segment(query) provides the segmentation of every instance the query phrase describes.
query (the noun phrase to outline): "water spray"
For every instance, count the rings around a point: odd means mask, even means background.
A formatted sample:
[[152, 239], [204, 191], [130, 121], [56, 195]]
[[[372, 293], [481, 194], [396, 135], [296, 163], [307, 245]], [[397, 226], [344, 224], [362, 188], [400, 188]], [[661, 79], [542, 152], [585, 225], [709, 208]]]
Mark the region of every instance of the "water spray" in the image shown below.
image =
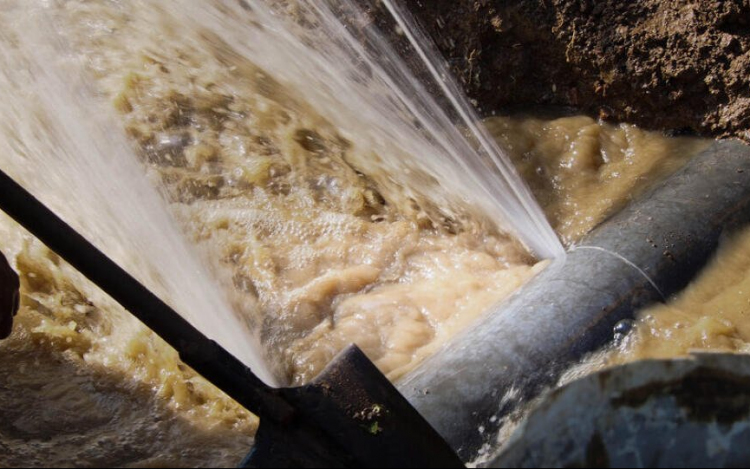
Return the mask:
[[737, 142], [724, 141], [716, 143], [642, 198], [603, 224], [561, 259], [551, 265], [501, 306], [428, 360], [399, 384], [400, 390], [466, 461], [473, 459], [484, 449], [496, 446], [499, 430], [508, 417], [555, 382], [565, 370], [585, 357], [611, 343], [625, 321], [632, 320], [639, 309], [662, 301], [683, 289], [708, 262], [724, 237], [750, 221], [750, 147]]
[[0, 170], [0, 208], [108, 294], [176, 350], [182, 361], [261, 419], [255, 447], [245, 464], [252, 467], [461, 467], [462, 463], [451, 449], [360, 350], [354, 346], [342, 352], [315, 381], [303, 387], [280, 389], [269, 387], [248, 367], [218, 344], [204, 335], [95, 247], [7, 175]]

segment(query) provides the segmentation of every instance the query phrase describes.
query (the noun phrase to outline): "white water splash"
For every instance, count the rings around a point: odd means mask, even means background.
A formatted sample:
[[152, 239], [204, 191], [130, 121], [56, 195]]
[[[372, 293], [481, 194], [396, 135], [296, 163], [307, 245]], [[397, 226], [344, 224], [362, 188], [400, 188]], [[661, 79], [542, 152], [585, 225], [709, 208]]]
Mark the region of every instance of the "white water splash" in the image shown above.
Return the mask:
[[[448, 210], [453, 209], [457, 199], [491, 217], [505, 230], [511, 231], [533, 252], [542, 259], [564, 255], [564, 249], [539, 206], [507, 157], [488, 134], [459, 88], [452, 80], [428, 41], [402, 9], [386, 1], [401, 28], [416, 47], [413, 51], [431, 73], [449, 106], [441, 106], [381, 33], [369, 24], [370, 19], [358, 5], [368, 2], [346, 0], [298, 1], [284, 9], [278, 8], [280, 2], [257, 0], [190, 2], [168, 11], [190, 27], [207, 29], [289, 88], [295, 90], [339, 128], [343, 135], [376, 155], [372, 163], [417, 195], [421, 190], [413, 182], [413, 173], [426, 173], [432, 182], [425, 196]], [[281, 14], [292, 11], [296, 21]], [[469, 139], [457, 123], [469, 131]]]
[[259, 343], [231, 309], [215, 283], [174, 223], [163, 199], [147, 181], [123, 130], [110, 116], [106, 104], [97, 99], [94, 89], [81, 72], [83, 68], [59, 39], [43, 8], [35, 8], [32, 1], [23, 3], [3, 2], [4, 24], [14, 26], [0, 32], [4, 47], [0, 48], [0, 97], [4, 105], [0, 118], [0, 166], [104, 252], [157, 294], [197, 328], [244, 362], [266, 383], [276, 382], [262, 358]]
[[[429, 44], [404, 13], [386, 1], [414, 47], [449, 106], [441, 106], [381, 34], [366, 25], [367, 18], [351, 1], [297, 1], [295, 22], [281, 15], [278, 2], [222, 0], [199, 2], [132, 0], [143, 7], [164, 10], [192, 31], [207, 31], [227, 44], [306, 100], [341, 130], [341, 134], [372, 155], [372, 161], [358, 163], [387, 173], [417, 198], [427, 197], [451, 214], [469, 206], [497, 221], [501, 228], [513, 232], [539, 257], [557, 257], [564, 251], [542, 212], [506, 158], [483, 129], [467, 100], [447, 75]], [[4, 134], [2, 166], [110, 256], [126, 267], [202, 331], [250, 365], [267, 383], [272, 381], [254, 336], [232, 312], [220, 291], [173, 224], [161, 198], [146, 181], [125, 136], [108, 115], [75, 60], [51, 24], [44, 21], [45, 0], [20, 2], [5, 0], [2, 14], [15, 16], [15, 31], [2, 32], [15, 47], [0, 51], [3, 67], [0, 77], [6, 108], [0, 120]], [[413, 183], [415, 173], [427, 175], [424, 188]]]

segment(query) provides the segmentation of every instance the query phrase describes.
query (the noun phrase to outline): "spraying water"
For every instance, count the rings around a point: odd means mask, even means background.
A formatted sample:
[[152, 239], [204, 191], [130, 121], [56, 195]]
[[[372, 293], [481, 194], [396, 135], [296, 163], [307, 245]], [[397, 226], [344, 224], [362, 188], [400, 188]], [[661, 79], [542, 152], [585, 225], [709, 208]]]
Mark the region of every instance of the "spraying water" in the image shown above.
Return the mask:
[[235, 316], [211, 278], [174, 224], [161, 196], [148, 183], [122, 130], [113, 122], [71, 54], [55, 34], [54, 26], [41, 10], [29, 7], [31, 1], [18, 8], [4, 8], [4, 15], [16, 13], [13, 30], [2, 30], [2, 41], [9, 46], [1, 49], [0, 91], [5, 104], [0, 120], [3, 167], [105, 253], [130, 270], [138, 279], [167, 301], [195, 326], [246, 363], [264, 382], [276, 382], [262, 358], [257, 341], [244, 324]]
[[[416, 198], [430, 198], [452, 216], [459, 218], [467, 206], [478, 208], [516, 236], [540, 258], [553, 258], [564, 254], [564, 250], [542, 211], [506, 156], [478, 122], [475, 112], [441, 63], [429, 42], [404, 11], [389, 0], [385, 3], [414, 47], [412, 59], [426, 67], [448, 106], [441, 105], [379, 30], [369, 24], [373, 21], [359, 5], [368, 3], [343, 0], [285, 2], [243, 1], [237, 2], [194, 2], [170, 13], [186, 18], [186, 23], [205, 28], [270, 73], [274, 78], [303, 95], [348, 137], [369, 149], [373, 157], [371, 161], [359, 162], [361, 166], [383, 169]], [[464, 125], [470, 136], [464, 135], [457, 124]]]
[[[153, 25], [185, 31], [184, 42], [199, 49], [211, 47], [221, 63], [253, 63], [260, 93], [289, 94], [289, 100], [275, 95], [278, 102], [305, 103], [327, 119], [346, 143], [357, 148], [346, 155], [381, 187], [391, 187], [401, 203], [430, 201], [432, 222], [449, 230], [470, 219], [482, 219], [513, 233], [539, 257], [557, 257], [563, 250], [542, 212], [504, 156], [478, 123], [473, 110], [448, 76], [426, 41], [404, 13], [386, 2], [411, 48], [403, 52], [417, 59], [408, 64], [379, 31], [369, 25], [368, 11], [350, 2], [302, 2], [222, 1], [181, 3], [133, 0], [135, 10], [155, 13]], [[6, 43], [14, 45], [3, 51], [3, 90], [9, 110], [2, 116], [7, 159], [3, 166], [99, 246], [167, 300], [191, 322], [251, 366], [265, 381], [272, 382], [271, 372], [264, 366], [256, 335], [263, 323], [233, 314], [216, 282], [216, 263], [214, 259], [210, 276], [174, 227], [160, 197], [146, 181], [125, 136], [104, 112], [95, 87], [82, 73], [85, 60], [90, 68], [99, 69], [98, 59], [72, 47], [63, 22], [54, 17], [65, 3], [6, 1], [5, 13], [15, 26], [4, 33]], [[198, 208], [204, 221], [214, 216], [216, 225], [239, 224], [249, 232], [276, 216], [238, 201], [229, 210], [216, 204]], [[380, 267], [372, 265], [344, 271], [340, 281], [331, 272], [322, 272], [319, 289], [332, 288], [354, 293], [381, 276]], [[278, 307], [291, 309], [290, 318], [300, 323], [299, 309], [313, 307], [295, 300], [306, 296], [293, 289]], [[319, 236], [311, 226], [320, 221], [313, 219], [293, 230], [279, 231], [284, 236], [304, 234], [308, 239]], [[234, 284], [248, 300], [257, 293], [247, 276], [234, 275]], [[362, 229], [334, 218], [322, 220], [322, 233], [328, 236], [333, 226], [358, 232]], [[272, 320], [270, 329], [302, 334], [300, 330], [284, 324], [285, 316]], [[239, 264], [255, 240], [249, 238], [230, 257]], [[159, 146], [174, 147], [184, 140], [179, 134], [164, 134]], [[289, 347], [273, 333], [264, 343], [273, 343], [282, 350]], [[264, 288], [276, 292], [286, 286], [268, 280]], [[305, 137], [310, 148], [320, 144], [314, 132]], [[228, 187], [237, 183], [235, 172], [223, 177]], [[381, 311], [384, 307], [366, 304], [360, 307]], [[167, 173], [174, 174], [173, 162], [167, 162]], [[203, 41], [191, 43], [194, 31]], [[110, 27], [104, 22], [93, 27], [104, 30]], [[323, 312], [331, 307], [321, 304], [314, 307]]]
[[[426, 67], [439, 89], [449, 101], [457, 115], [460, 124], [464, 125], [479, 144], [477, 152], [485, 167], [472, 167], [472, 172], [482, 175], [487, 173], [483, 170], [496, 168], [501, 177], [482, 181], [483, 186], [500, 207], [505, 216], [505, 220], [513, 220], [512, 224], [515, 233], [536, 253], [544, 258], [564, 256], [564, 249], [544, 213], [523, 181], [508, 157], [490, 135], [487, 128], [481, 124], [475, 110], [465, 98], [464, 94], [441, 59], [439, 54], [418, 23], [404, 6], [390, 0], [382, 1]], [[477, 158], [469, 158], [469, 164]]]

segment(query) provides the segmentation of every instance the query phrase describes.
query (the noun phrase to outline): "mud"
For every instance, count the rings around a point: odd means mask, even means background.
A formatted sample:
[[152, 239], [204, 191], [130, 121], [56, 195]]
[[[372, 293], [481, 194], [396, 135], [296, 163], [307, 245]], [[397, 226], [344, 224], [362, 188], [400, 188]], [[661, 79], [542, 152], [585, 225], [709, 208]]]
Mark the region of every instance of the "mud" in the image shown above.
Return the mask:
[[[439, 46], [485, 114], [536, 104], [574, 106], [596, 117], [640, 123], [646, 127], [709, 135], [742, 135], [750, 127], [749, 90], [744, 70], [750, 59], [750, 40], [742, 21], [748, 14], [747, 2], [656, 2], [488, 1], [443, 0], [412, 4], [431, 32], [440, 34]], [[28, 238], [15, 254], [15, 266], [21, 271], [24, 294], [16, 334], [2, 346], [0, 401], [5, 419], [0, 425], [0, 465], [201, 465], [234, 464], [248, 446], [256, 421], [183, 366], [172, 351], [93, 290], [50, 253]], [[221, 253], [225, 263], [244, 267], [231, 281], [269, 311], [283, 308], [294, 313], [294, 304], [272, 294], [300, 290], [319, 296], [326, 317], [300, 328], [309, 332], [282, 345], [290, 379], [304, 382], [355, 334], [369, 339], [373, 358], [394, 377], [420, 358], [415, 352], [446, 340], [453, 327], [436, 328], [434, 322], [452, 325], [453, 316], [423, 319], [424, 311], [482, 310], [512, 291], [519, 281], [504, 273], [509, 265], [518, 264], [523, 278], [532, 271], [527, 258], [500, 255], [503, 238], [489, 244], [437, 227], [408, 223], [384, 209], [364, 177], [340, 164], [363, 197], [350, 198], [321, 198], [320, 205], [348, 215], [353, 234], [370, 233], [377, 253], [388, 251], [381, 271], [392, 274], [386, 292], [371, 287], [382, 272], [351, 271], [340, 265], [342, 279], [360, 273], [360, 283], [332, 282], [313, 264], [342, 257], [336, 248], [326, 252], [314, 249], [315, 230], [296, 241], [311, 259], [309, 272], [280, 269], [291, 278], [280, 285], [252, 281], [289, 265], [274, 244], [285, 231], [264, 233], [269, 242], [257, 251], [229, 249]], [[165, 184], [172, 200], [181, 203], [185, 220], [202, 207], [212, 210], [224, 200], [248, 198], [246, 191], [256, 185], [287, 197], [291, 188], [290, 164], [273, 167], [279, 151], [263, 136], [242, 134], [243, 139], [206, 139], [211, 145], [187, 147], [167, 126], [192, 132], [191, 124], [232, 135], [232, 113], [243, 114], [218, 94], [182, 95], [157, 87], [164, 60], [124, 50], [121, 55], [141, 71], [139, 78], [121, 71], [110, 75], [112, 64], [102, 60], [103, 87], [117, 94], [113, 99], [154, 178]], [[642, 189], [623, 183], [601, 206], [591, 207], [582, 223], [564, 224], [578, 215], [591, 187], [612, 187], [612, 165], [587, 166], [589, 180], [584, 185], [546, 186], [544, 177], [537, 178], [537, 189], [569, 243]], [[561, 130], [552, 149], [526, 148], [517, 155], [525, 173], [547, 163], [559, 180], [591, 159], [577, 153], [576, 144], [593, 150], [596, 155], [618, 138], [630, 146], [638, 130], [622, 127], [600, 132], [591, 118]], [[331, 133], [293, 133], [284, 115], [265, 116], [284, 132], [276, 143], [301, 165], [318, 164], [318, 153], [346, 153], [346, 146]], [[684, 157], [678, 149], [673, 160], [663, 164], [644, 157], [640, 167], [624, 152], [619, 160], [641, 186], [675, 168]], [[204, 219], [192, 233], [197, 242], [224, 235], [230, 226], [252, 238], [253, 233], [232, 217], [231, 205], [224, 215]], [[709, 313], [697, 313], [696, 341], [703, 337], [706, 327], [724, 331], [722, 319], [700, 319]], [[244, 162], [233, 180], [221, 165], [217, 149]], [[219, 109], [229, 117], [215, 123], [215, 113], [200, 114], [200, 106]], [[428, 253], [399, 264], [397, 255], [421, 251]], [[539, 122], [528, 133], [550, 133], [551, 124]], [[378, 235], [384, 223], [399, 228], [392, 237]], [[474, 272], [463, 285], [456, 282], [455, 271]], [[324, 337], [333, 344], [330, 348], [310, 349]], [[457, 289], [448, 301], [433, 292]], [[400, 296], [404, 302], [385, 302], [386, 293]], [[731, 344], [740, 350], [747, 344], [742, 336]], [[27, 389], [40, 390], [39, 399], [28, 398]], [[414, 327], [395, 327], [394, 317]], [[310, 227], [310, 218], [290, 221]], [[389, 328], [371, 320], [376, 313]], [[125, 341], [121, 349], [110, 347], [115, 341]], [[527, 138], [516, 128], [513, 138]], [[125, 22], [115, 32], [129, 31]], [[312, 124], [292, 127], [314, 130]], [[406, 339], [408, 347], [393, 347]], [[341, 332], [332, 331], [333, 318]], [[264, 228], [260, 220], [250, 227]]]
[[746, 0], [637, 0], [624, 2], [615, 0], [441, 0], [409, 2], [413, 11], [447, 57], [453, 70], [486, 114], [534, 104], [573, 106], [593, 116], [621, 122], [631, 122], [645, 128], [714, 136], [738, 136], [750, 141], [750, 76], [750, 3]]

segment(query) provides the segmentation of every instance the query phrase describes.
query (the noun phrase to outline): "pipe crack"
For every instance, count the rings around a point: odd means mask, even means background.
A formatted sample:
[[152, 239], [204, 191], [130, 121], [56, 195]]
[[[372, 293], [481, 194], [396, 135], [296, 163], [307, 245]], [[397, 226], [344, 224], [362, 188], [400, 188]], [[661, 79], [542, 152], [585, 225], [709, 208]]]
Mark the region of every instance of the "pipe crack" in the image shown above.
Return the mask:
[[586, 249], [600, 251], [608, 254], [618, 259], [641, 274], [650, 284], [664, 301], [666, 302], [666, 297], [662, 291], [648, 274], [642, 269], [634, 263], [629, 260], [620, 254], [597, 246], [578, 246], [573, 249], [576, 250]]

